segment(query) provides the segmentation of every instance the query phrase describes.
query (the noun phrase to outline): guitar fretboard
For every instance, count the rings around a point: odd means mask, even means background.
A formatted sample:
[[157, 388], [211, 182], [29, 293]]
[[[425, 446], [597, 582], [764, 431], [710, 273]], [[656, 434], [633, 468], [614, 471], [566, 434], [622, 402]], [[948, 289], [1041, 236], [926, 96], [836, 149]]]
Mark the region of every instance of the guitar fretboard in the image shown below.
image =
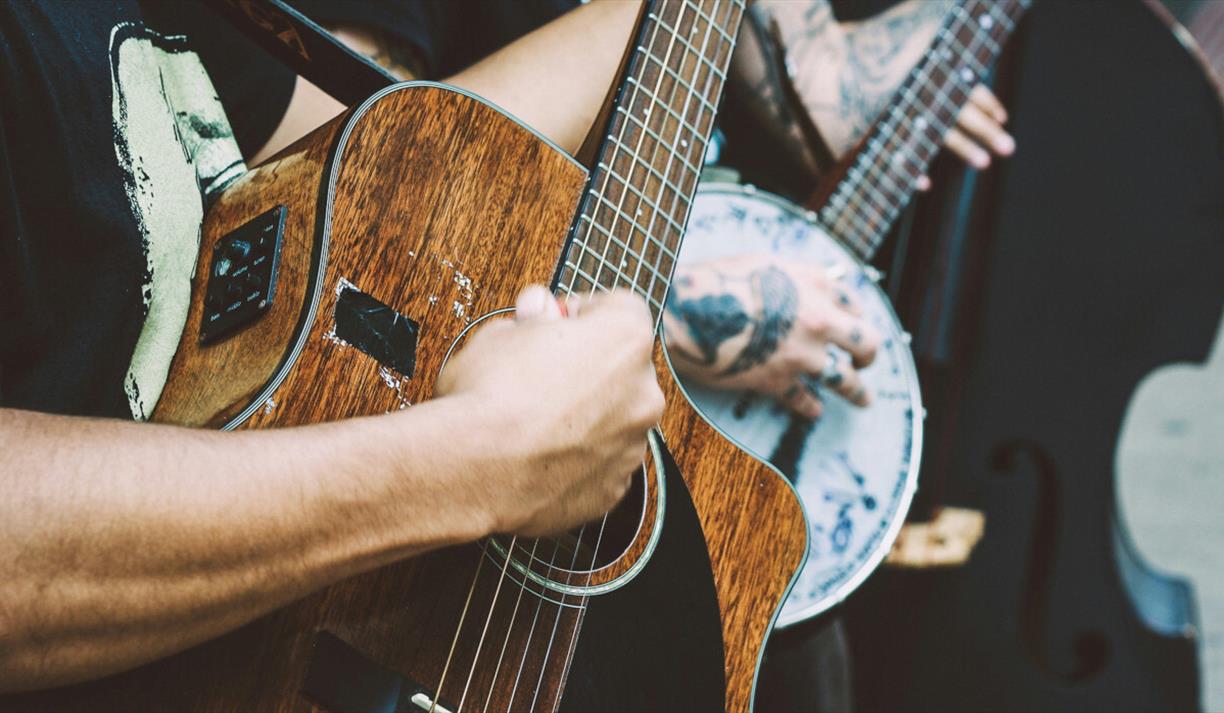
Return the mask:
[[557, 276], [557, 294], [581, 294], [628, 287], [645, 298], [658, 322], [710, 137], [743, 10], [744, 0], [653, 0], [641, 25], [625, 78], [615, 100], [611, 120], [570, 236], [569, 248]]
[[954, 5], [930, 48], [899, 89], [882, 119], [875, 125], [849, 169], [828, 199], [817, 209], [821, 223], [866, 262], [872, 258], [894, 222], [914, 194], [917, 178], [925, 174], [973, 87], [984, 79], [1031, 0], [965, 0]]

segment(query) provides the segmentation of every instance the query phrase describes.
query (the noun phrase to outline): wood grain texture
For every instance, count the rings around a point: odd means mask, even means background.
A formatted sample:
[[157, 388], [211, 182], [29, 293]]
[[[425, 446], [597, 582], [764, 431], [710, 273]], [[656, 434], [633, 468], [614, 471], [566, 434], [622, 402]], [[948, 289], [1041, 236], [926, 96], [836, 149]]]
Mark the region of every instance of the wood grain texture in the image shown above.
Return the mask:
[[[316, 230], [316, 210], [335, 136], [347, 117], [341, 116], [292, 144], [227, 187], [205, 217], [187, 321], [163, 391], [153, 415], [153, 421], [193, 426], [222, 427], [250, 402], [274, 374], [293, 337], [306, 301]], [[202, 346], [198, 339], [214, 245], [224, 236], [279, 203], [293, 207], [287, 214], [282, 242], [277, 292], [268, 313], [237, 337]]]
[[[201, 308], [196, 303], [159, 420], [215, 426], [240, 410], [269, 377], [269, 365], [279, 361], [301, 310], [291, 297], [309, 298], [310, 273], [306, 236], [317, 241], [330, 228], [316, 319], [306, 326], [304, 346], [266, 406], [241, 426], [245, 428], [286, 427], [407, 408], [428, 398], [448, 348], [473, 318], [510, 305], [521, 286], [552, 279], [586, 180], [586, 171], [554, 147], [482, 102], [437, 84], [399, 85], [362, 112], [336, 119], [231, 189], [209, 217], [209, 235], [222, 234], [281, 202], [290, 209], [277, 305], [264, 321], [208, 349], [193, 348]], [[502, 563], [475, 544], [435, 552], [347, 580], [204, 645], [105, 681], [0, 701], [0, 708], [71, 710], [305, 710], [311, 705], [301, 694], [317, 631], [330, 631], [374, 661], [432, 689], [442, 680], [447, 651], [457, 635], [459, 642], [439, 697], [464, 708], [551, 709], [562, 692], [569, 645], [576, 637], [586, 600], [576, 596], [497, 596]], [[747, 710], [763, 639], [806, 550], [799, 502], [782, 478], [719, 437], [686, 403], [661, 358], [660, 373], [669, 402], [662, 430], [691, 492], [710, 554], [723, 622], [729, 710]], [[369, 356], [334, 337], [335, 288], [343, 281], [420, 323], [416, 368], [411, 377], [390, 373]], [[320, 187], [333, 169], [336, 182], [330, 222], [316, 219]], [[641, 554], [642, 528], [627, 553], [607, 570], [623, 569]], [[342, 152], [326, 157], [346, 129], [351, 131]], [[483, 434], [458, 431], [454, 439], [477, 442]], [[535, 616], [513, 616], [521, 604]], [[234, 385], [235, 371], [251, 371]]]
[[667, 404], [662, 426], [670, 450], [685, 479], [702, 524], [715, 576], [722, 616], [727, 685], [726, 711], [750, 710], [759, 660], [775, 617], [807, 553], [806, 523], [801, 503], [788, 482], [772, 468], [750, 456], [726, 439], [694, 409], [682, 392], [669, 365], [661, 358], [656, 359]]

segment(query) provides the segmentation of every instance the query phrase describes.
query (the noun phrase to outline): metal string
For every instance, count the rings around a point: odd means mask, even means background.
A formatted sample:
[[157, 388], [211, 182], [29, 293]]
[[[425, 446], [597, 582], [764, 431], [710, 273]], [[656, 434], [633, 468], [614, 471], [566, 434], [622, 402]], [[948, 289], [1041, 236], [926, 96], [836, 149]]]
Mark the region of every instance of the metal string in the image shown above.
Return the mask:
[[498, 599], [503, 585], [517, 539], [516, 535], [512, 538], [505, 554], [505, 560], [502, 567], [501, 572], [488, 613], [486, 617], [465, 685], [457, 708], [461, 710], [465, 701], [479, 658]]
[[[627, 244], [620, 243], [615, 237], [615, 230], [618, 220], [622, 217], [624, 201], [631, 187], [627, 180], [621, 179], [624, 186], [621, 196], [613, 216], [613, 222], [606, 234], [609, 239], [605, 242], [599, 261], [594, 279], [582, 274], [580, 268], [567, 260], [567, 266], [571, 271], [569, 285], [564, 289], [572, 295], [577, 278], [581, 276], [590, 283], [589, 296], [602, 287], [600, 280], [604, 266], [608, 264], [608, 254], [613, 241], [623, 249], [624, 255], [636, 257], [638, 264], [633, 278], [630, 282], [626, 275], [618, 267], [615, 271], [619, 276], [629, 281], [631, 287], [637, 287], [645, 255], [644, 250], [641, 254], [633, 252], [632, 247], [633, 238], [631, 233]], [[483, 628], [481, 636], [460, 704], [460, 708], [466, 700], [467, 694], [489, 625], [494, 610], [499, 596], [516, 540], [512, 539], [494, 596], [493, 602]], [[652, 207], [652, 220], [649, 224], [652, 231], [660, 213], [659, 206], [665, 188], [670, 186], [673, 190], [673, 207], [679, 200], [684, 200], [687, 207], [688, 200], [682, 197], [682, 193], [678, 187], [671, 184], [666, 178], [678, 153], [673, 149], [672, 153], [668, 160], [666, 172], [660, 175], [655, 171], [660, 181], [658, 195], [654, 204], [647, 202]], [[678, 37], [677, 28], [671, 27], [672, 37], [669, 43], [667, 55], [659, 70], [659, 75], [654, 91], [646, 95], [648, 101], [654, 98], [655, 106], [648, 106], [645, 113], [649, 118], [649, 112], [659, 107], [657, 92], [661, 86], [663, 77], [670, 69], [669, 62]], [[522, 596], [525, 586], [520, 584], [520, 589], [506, 634], [493, 677], [493, 681], [486, 697], [486, 708], [491, 697], [492, 685], [496, 683], [496, 678], [501, 666]], [[630, 155], [630, 167], [629, 172], [631, 177], [641, 151], [641, 146], [646, 134], [650, 133], [656, 142], [652, 155], [652, 159], [658, 154], [659, 144], [663, 143], [661, 137], [650, 131], [648, 119], [645, 124], [639, 123], [641, 131], [634, 153]], [[673, 100], [680, 85], [684, 84], [689, 93], [686, 99], [684, 111], [678, 118], [676, 138], [679, 139], [681, 132], [687, 124], [683, 117], [687, 115], [688, 107], [694, 95], [693, 87], [681, 78], [679, 71], [672, 73], [676, 78], [672, 90]], [[615, 140], [617, 146], [624, 147], [623, 140], [628, 121], [633, 120], [632, 113], [633, 104], [636, 100], [640, 85], [635, 80], [633, 92], [628, 103], [628, 109], [624, 114], [619, 132]], [[605, 515], [600, 527], [587, 576], [587, 585], [591, 581], [599, 550], [606, 527], [607, 515]], [[659, 25], [663, 23], [662, 14], [653, 16], [656, 22], [649, 44], [649, 49], [639, 46], [646, 54], [645, 62], [649, 62], [651, 58], [651, 50], [658, 35]], [[589, 241], [596, 224], [594, 216], [588, 218], [588, 226], [580, 247], [592, 254], [596, 254], [589, 248]], [[544, 660], [546, 664], [554, 643], [561, 616], [560, 609], [552, 627], [548, 648], [545, 653]], [[661, 308], [657, 300], [653, 300], [653, 287], [655, 279], [663, 276], [657, 271], [657, 263], [650, 268], [652, 273], [649, 291], [645, 293], [648, 300], [652, 300], [657, 306]], [[582, 526], [575, 544], [570, 568], [571, 572], [576, 564], [579, 552], [579, 546], [585, 533], [586, 526]], [[607, 189], [610, 174], [615, 175], [611, 165], [605, 167], [605, 174], [603, 178], [603, 184], [599, 197], [610, 204], [602, 195]], [[714, 24], [713, 18], [707, 17], [706, 37], [703, 43], [703, 50], [707, 49]], [[527, 650], [525, 650], [515, 680], [515, 686], [511, 693], [511, 702], [516, 691], [526, 659]], [[671, 251], [662, 242], [655, 240], [660, 249], [660, 261], [664, 254], [671, 256], [674, 262], [675, 254]], [[533, 697], [532, 708], [537, 700], [545, 669], [542, 665], [540, 674]], [[710, 68], [712, 74], [710, 81], [714, 80], [714, 75], [718, 76], [718, 81], [722, 81], [725, 76], [717, 70], [713, 63], [706, 61]], [[543, 600], [537, 601], [537, 609], [528, 641], [528, 646], [535, 627]], [[551, 574], [560, 543], [558, 542], [549, 565], [549, 573]], [[704, 146], [704, 140], [695, 132], [693, 146]], [[646, 241], [653, 239], [650, 231], [642, 231], [644, 238], [642, 247], [646, 247]], [[572, 652], [577, 632], [577, 626], [571, 639], [568, 654]], [[695, 66], [695, 71], [700, 71], [704, 55], [699, 55], [698, 60]], [[534, 559], [535, 553], [539, 543], [538, 538], [533, 547], [530, 559]], [[447, 668], [456, 645], [453, 641], [451, 653], [448, 657]], [[617, 285], [617, 276], [613, 275], [613, 290]], [[467, 605], [465, 604], [464, 617], [461, 617], [460, 628], [466, 615]], [[441, 698], [441, 685], [440, 683], [436, 698]], [[706, 16], [694, 7], [690, 5], [698, 15]], [[677, 19], [683, 18], [683, 8], [681, 8]], [[645, 196], [637, 191], [640, 200], [645, 200]], [[665, 220], [674, 223], [670, 218], [664, 216]], [[730, 46], [733, 50], [734, 43], [732, 38]], [[653, 166], [646, 165], [647, 169], [653, 170]], [[473, 591], [476, 583], [474, 578], [472, 587]], [[470, 590], [469, 595], [469, 604], [472, 594]], [[457, 629], [456, 636], [456, 642], [459, 634]], [[483, 560], [476, 570], [483, 565]], [[443, 678], [447, 675], [444, 669]], [[713, 115], [709, 120], [713, 123]], [[694, 176], [694, 181], [700, 176]], [[663, 282], [666, 286], [666, 277]], [[624, 260], [621, 265], [628, 261]]]
[[[497, 664], [495, 668], [482, 710], [487, 710], [507, 648], [524, 592], [527, 590], [526, 577], [524, 577], [524, 582], [520, 585], [514, 608], [507, 626], [502, 648], [499, 653]], [[528, 563], [534, 560], [539, 543], [538, 537], [534, 542], [532, 549], [527, 558]]]

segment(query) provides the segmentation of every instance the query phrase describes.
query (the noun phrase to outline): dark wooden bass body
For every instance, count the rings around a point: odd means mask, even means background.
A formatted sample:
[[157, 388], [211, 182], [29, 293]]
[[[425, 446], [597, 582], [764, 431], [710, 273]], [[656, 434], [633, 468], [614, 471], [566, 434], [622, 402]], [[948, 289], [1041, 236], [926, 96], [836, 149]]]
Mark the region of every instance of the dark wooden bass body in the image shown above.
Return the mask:
[[[472, 320], [511, 305], [524, 284], [552, 282], [587, 178], [586, 170], [557, 148], [481, 100], [442, 85], [413, 83], [395, 86], [310, 134], [227, 189], [207, 216], [192, 311], [155, 420], [201, 427], [274, 428], [387, 412], [427, 400], [448, 351]], [[748, 709], [761, 647], [806, 549], [801, 508], [789, 486], [768, 467], [743, 454], [698, 417], [675, 386], [660, 347], [658, 362], [668, 404], [660, 429], [667, 450], [645, 468], [641, 509], [619, 555], [594, 572], [569, 576], [570, 584], [612, 581], [645, 562], [641, 572], [618, 590], [593, 597], [551, 594], [548, 602], [527, 591], [516, 617], [510, 615], [516, 600], [504, 591], [488, 618], [499, 566], [483, 568], [440, 701], [468, 710], [581, 709]], [[157, 663], [103, 681], [4, 701], [4, 708], [225, 710], [302, 710], [327, 701], [305, 695], [322, 632], [335, 636], [363, 658], [432, 690], [437, 685], [482, 548], [479, 544], [438, 551], [342, 582], [221, 638]], [[288, 208], [276, 298], [268, 314], [250, 327], [210, 347], [197, 342], [211, 246], [219, 238], [279, 203]], [[347, 283], [420, 324], [412, 377], [389, 374], [372, 357], [334, 337], [336, 294]], [[476, 641], [487, 618], [487, 642], [475, 665]], [[385, 709], [415, 710], [404, 692]], [[480, 440], [480, 433], [455, 433], [455, 439]], [[574, 656], [561, 653], [576, 639]]]
[[1019, 151], [946, 201], [921, 207], [916, 223], [946, 227], [911, 239], [907, 322], [913, 327], [927, 400], [926, 503], [974, 507], [986, 513], [985, 535], [965, 567], [921, 572], [885, 571], [850, 604], [852, 637], [859, 678], [855, 696], [865, 709], [946, 710], [1192, 710], [1199, 706], [1193, 594], [1182, 581], [1155, 573], [1133, 550], [1116, 506], [1116, 454], [1127, 409], [1141, 381], [1163, 366], [1203, 362], [1214, 339], [1224, 303], [1224, 113], [1216, 88], [1182, 38], [1145, 2], [1079, 3], [1038, 0], [1027, 18], [998, 89], [1009, 109]]

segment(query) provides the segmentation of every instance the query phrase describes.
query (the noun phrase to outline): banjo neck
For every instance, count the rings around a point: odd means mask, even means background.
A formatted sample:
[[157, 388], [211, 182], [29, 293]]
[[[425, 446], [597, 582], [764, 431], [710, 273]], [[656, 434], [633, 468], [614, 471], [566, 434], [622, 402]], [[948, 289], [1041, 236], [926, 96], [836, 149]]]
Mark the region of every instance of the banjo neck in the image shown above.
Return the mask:
[[917, 179], [926, 173], [974, 86], [983, 81], [1021, 17], [1033, 0], [964, 0], [953, 5], [930, 48], [892, 98], [891, 103], [864, 140], [831, 193], [814, 207], [822, 224], [865, 262], [874, 256], [895, 221], [915, 193]]
[[556, 289], [560, 295], [629, 289], [645, 298], [658, 325], [695, 193], [746, 0], [657, 0], [651, 3], [640, 26], [626, 73], [613, 104], [611, 120], [570, 233], [569, 246], [557, 272]]

